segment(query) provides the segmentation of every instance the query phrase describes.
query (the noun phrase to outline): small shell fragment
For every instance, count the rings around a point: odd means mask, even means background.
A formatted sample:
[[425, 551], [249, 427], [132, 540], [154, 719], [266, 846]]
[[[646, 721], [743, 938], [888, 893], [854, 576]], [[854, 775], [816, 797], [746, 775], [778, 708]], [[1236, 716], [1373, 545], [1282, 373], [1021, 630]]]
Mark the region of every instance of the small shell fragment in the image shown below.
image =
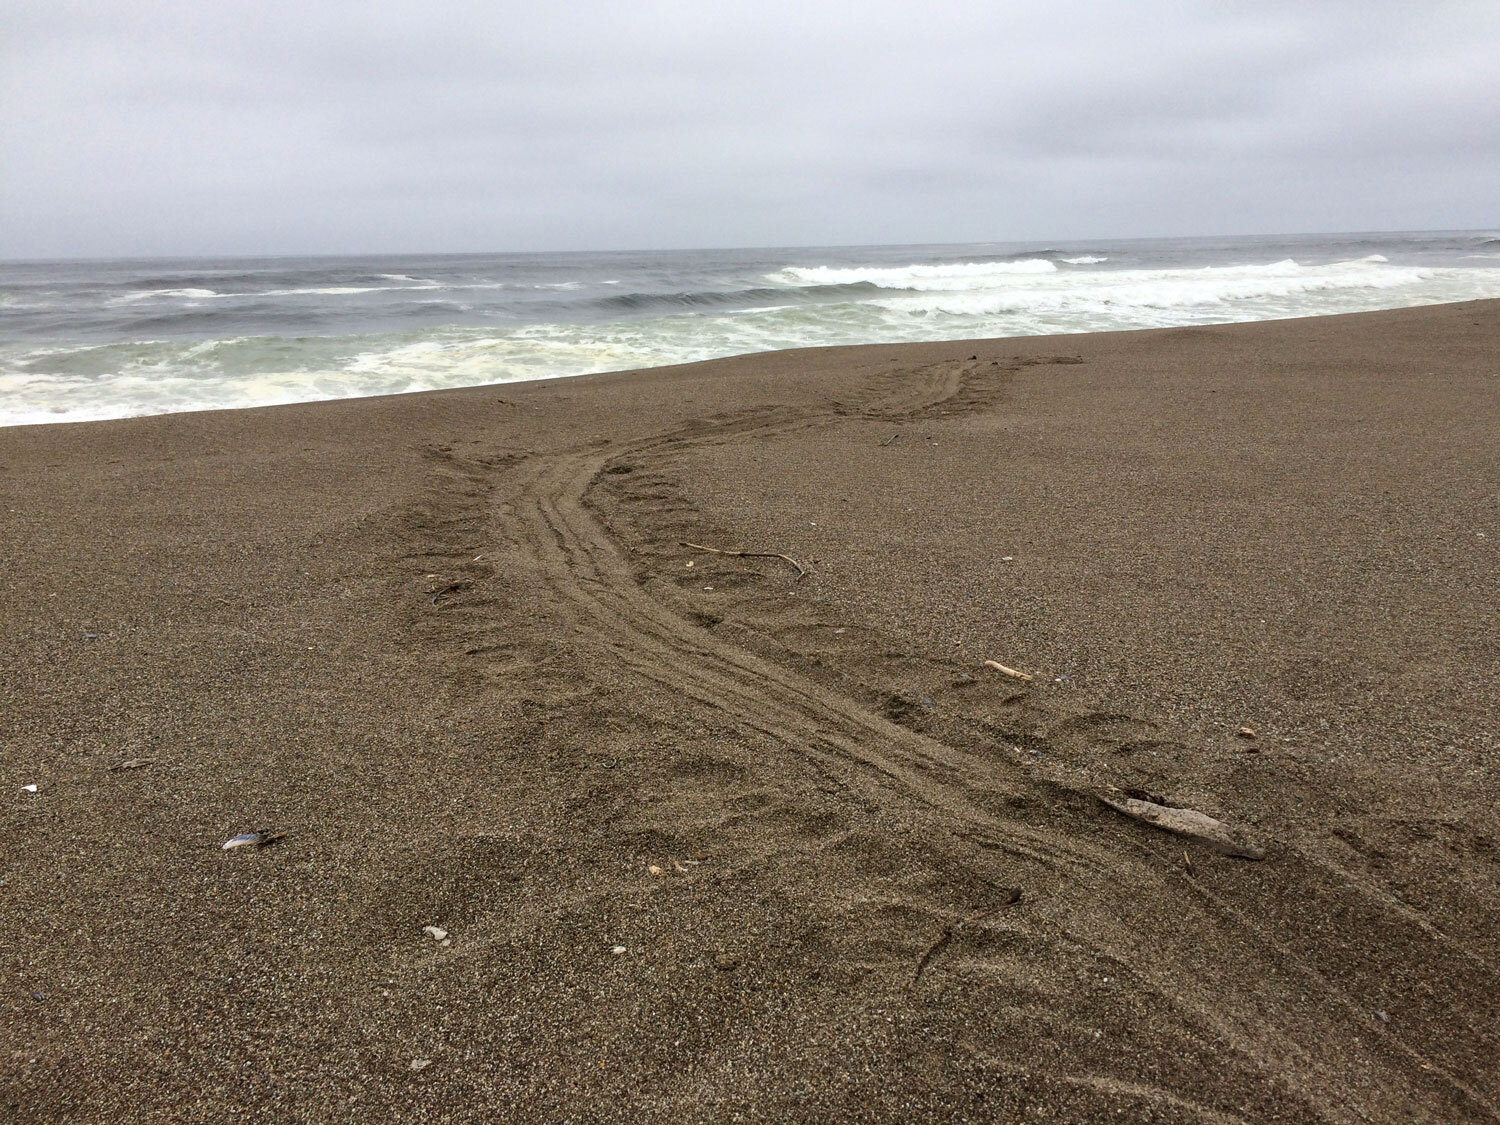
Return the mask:
[[409, 1065], [410, 1071], [420, 1071], [430, 1066], [432, 1060], [425, 1058], [418, 1058], [412, 1060]]
[[661, 876], [664, 872], [663, 868], [655, 864], [648, 865], [648, 872], [654, 876]]
[[221, 850], [230, 850], [249, 847], [263, 847], [271, 845], [282, 838], [286, 834], [267, 830], [239, 834], [231, 838], [221, 846]]
[[436, 941], [443, 942], [448, 936], [448, 931], [433, 925], [428, 925], [423, 927], [422, 932], [431, 937]]
[[983, 665], [1012, 678], [1029, 682], [1033, 680], [1032, 675], [1004, 665], [994, 660], [986, 660]]
[[32, 793], [34, 794], [38, 792], [38, 785], [34, 784], [29, 784], [21, 787], [23, 792]]
[[1243, 726], [1238, 729], [1236, 733], [1238, 737], [1246, 739], [1253, 739], [1257, 736], [1255, 730], [1249, 726]]
[[627, 952], [627, 947], [623, 945], [616, 945], [611, 948], [610, 952], [614, 955], [618, 956]]

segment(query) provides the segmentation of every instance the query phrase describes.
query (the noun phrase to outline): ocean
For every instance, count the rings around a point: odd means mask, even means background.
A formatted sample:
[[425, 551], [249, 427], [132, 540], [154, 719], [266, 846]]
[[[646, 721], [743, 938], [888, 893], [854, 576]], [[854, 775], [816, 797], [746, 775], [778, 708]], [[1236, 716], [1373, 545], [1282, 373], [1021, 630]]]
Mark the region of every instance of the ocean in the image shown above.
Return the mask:
[[640, 368], [792, 347], [1065, 333], [1260, 320], [1500, 297], [1500, 233], [1474, 231], [1232, 238], [689, 251], [30, 262], [0, 263], [0, 425], [84, 420], [387, 394]]

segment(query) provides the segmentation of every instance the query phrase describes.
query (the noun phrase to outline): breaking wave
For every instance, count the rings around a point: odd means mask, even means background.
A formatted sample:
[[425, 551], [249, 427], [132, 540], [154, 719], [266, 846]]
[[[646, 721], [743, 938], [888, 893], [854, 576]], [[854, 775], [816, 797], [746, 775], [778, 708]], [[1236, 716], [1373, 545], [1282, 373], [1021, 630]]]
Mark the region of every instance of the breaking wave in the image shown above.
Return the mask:
[[681, 363], [740, 353], [811, 346], [1017, 336], [1243, 321], [1500, 297], [1499, 237], [1457, 236], [1335, 236], [1311, 243], [1288, 240], [1134, 243], [1065, 249], [995, 247], [821, 251], [807, 254], [740, 251], [392, 260], [275, 260], [185, 268], [126, 263], [12, 265], [0, 277], [6, 332], [0, 340], [0, 424], [77, 420], [417, 391]]

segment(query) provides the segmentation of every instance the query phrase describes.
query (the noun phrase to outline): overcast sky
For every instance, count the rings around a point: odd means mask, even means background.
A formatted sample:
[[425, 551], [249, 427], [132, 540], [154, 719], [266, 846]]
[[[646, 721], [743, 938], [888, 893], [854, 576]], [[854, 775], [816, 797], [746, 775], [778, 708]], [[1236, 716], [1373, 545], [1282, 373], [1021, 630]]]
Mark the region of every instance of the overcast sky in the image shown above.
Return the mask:
[[560, 0], [0, 0], [0, 257], [329, 252], [476, 251], [854, 244], [1479, 227], [1500, 225], [1500, 1], [1173, 3], [1133, 0], [919, 2]]

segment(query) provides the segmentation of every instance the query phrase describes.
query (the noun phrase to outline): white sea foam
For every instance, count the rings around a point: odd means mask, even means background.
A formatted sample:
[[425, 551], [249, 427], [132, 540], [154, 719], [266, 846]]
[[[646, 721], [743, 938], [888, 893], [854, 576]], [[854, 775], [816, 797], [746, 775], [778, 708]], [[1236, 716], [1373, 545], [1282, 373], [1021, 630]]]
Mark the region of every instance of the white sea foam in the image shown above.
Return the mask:
[[1134, 315], [1174, 311], [1227, 314], [1224, 306], [1257, 303], [1262, 315], [1294, 315], [1290, 302], [1318, 292], [1348, 298], [1382, 291], [1419, 288], [1437, 275], [1430, 268], [1385, 266], [1382, 259], [1372, 257], [1330, 265], [1303, 266], [1290, 259], [1266, 265], [1203, 268], [1190, 270], [1124, 270], [1065, 275], [953, 292], [911, 292], [874, 298], [871, 303], [897, 314], [938, 314], [962, 318], [990, 318], [1014, 314], [1053, 315], [1069, 314], [1095, 321], [1104, 315], [1128, 320]]
[[870, 267], [841, 268], [829, 267], [791, 267], [766, 275], [766, 280], [778, 285], [797, 286], [821, 286], [867, 284], [887, 289], [926, 290], [937, 291], [979, 289], [994, 285], [998, 281], [1021, 275], [1051, 274], [1057, 272], [1056, 264], [1046, 259], [1024, 259], [1004, 262], [975, 262], [929, 265], [923, 264], [892, 268]]
[[133, 291], [110, 298], [107, 304], [113, 306], [127, 305], [143, 301], [167, 299], [194, 302], [215, 299], [255, 299], [275, 297], [316, 296], [339, 296], [381, 292], [426, 290], [445, 288], [439, 282], [402, 277], [415, 284], [383, 286], [340, 286], [310, 287], [222, 292], [204, 288], [168, 288]]
[[[511, 325], [422, 327], [411, 331], [304, 337], [256, 336], [60, 344], [46, 339], [24, 344], [0, 339], [0, 424], [77, 420], [337, 398], [534, 379], [693, 361], [731, 354], [803, 346], [1014, 336], [1267, 319], [1500, 296], [1500, 268], [1397, 265], [1375, 255], [1349, 261], [1304, 265], [1290, 258], [1263, 264], [1185, 268], [1061, 269], [1042, 259], [902, 265], [789, 267], [768, 276], [786, 298], [771, 306], [663, 311], [659, 315]], [[507, 282], [470, 280], [444, 285], [403, 281], [381, 289], [455, 289], [504, 288]], [[372, 291], [370, 285], [278, 290], [282, 294]], [[849, 287], [833, 294], [805, 294], [803, 290], [827, 285]], [[161, 290], [146, 293], [202, 294], [207, 290]]]
[[1064, 263], [1072, 265], [1086, 265], [1103, 263], [1109, 260], [1108, 256], [1085, 255], [1074, 257], [1061, 259]]
[[212, 289], [200, 288], [163, 288], [159, 289], [138, 290], [122, 294], [110, 299], [107, 303], [111, 305], [123, 305], [148, 300], [160, 299], [199, 300], [210, 299], [221, 295]]
[[235, 295], [253, 297], [272, 297], [314, 295], [325, 295], [334, 296], [381, 292], [424, 290], [444, 287], [436, 282], [428, 282], [422, 284], [390, 286], [344, 286], [310, 287], [260, 291]]

